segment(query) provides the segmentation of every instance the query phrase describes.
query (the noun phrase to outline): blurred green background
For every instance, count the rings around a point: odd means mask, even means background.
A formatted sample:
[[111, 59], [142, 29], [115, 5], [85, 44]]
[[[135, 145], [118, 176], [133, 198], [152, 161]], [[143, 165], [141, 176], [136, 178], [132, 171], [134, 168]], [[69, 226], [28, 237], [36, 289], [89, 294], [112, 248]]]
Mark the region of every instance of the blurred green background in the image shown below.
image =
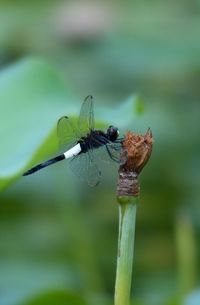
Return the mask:
[[141, 175], [141, 195], [137, 218], [135, 254], [133, 273], [132, 305], [200, 305], [200, 280], [199, 276], [200, 240], [200, 184], [200, 143], [199, 139], [200, 125], [200, 0], [150, 1], [139, 0], [133, 1], [36, 1], [0, 1], [0, 204], [0, 305], [65, 305], [113, 305], [118, 229], [118, 210], [115, 197], [117, 174], [117, 165], [104, 166], [101, 185], [92, 189], [76, 180], [68, 169], [67, 162], [55, 165], [29, 177], [20, 177], [25, 169], [57, 153], [56, 122], [64, 114], [76, 117], [85, 96], [92, 93], [95, 97], [95, 113], [98, 123], [104, 126], [115, 124], [123, 132], [129, 130], [144, 133], [149, 126], [152, 130], [155, 140], [153, 152], [150, 162]]

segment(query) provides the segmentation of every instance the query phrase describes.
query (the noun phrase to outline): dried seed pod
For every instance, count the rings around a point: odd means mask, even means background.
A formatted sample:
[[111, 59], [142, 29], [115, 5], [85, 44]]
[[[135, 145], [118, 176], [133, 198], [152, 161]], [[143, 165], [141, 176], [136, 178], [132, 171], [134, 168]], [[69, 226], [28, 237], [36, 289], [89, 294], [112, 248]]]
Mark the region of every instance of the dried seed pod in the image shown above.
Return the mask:
[[136, 134], [132, 132], [127, 132], [122, 143], [121, 160], [119, 171], [119, 179], [117, 188], [117, 192], [118, 196], [135, 196], [139, 195], [139, 187], [138, 176], [141, 171], [149, 159], [152, 151], [153, 140], [152, 133], [150, 129], [148, 129], [145, 135]]

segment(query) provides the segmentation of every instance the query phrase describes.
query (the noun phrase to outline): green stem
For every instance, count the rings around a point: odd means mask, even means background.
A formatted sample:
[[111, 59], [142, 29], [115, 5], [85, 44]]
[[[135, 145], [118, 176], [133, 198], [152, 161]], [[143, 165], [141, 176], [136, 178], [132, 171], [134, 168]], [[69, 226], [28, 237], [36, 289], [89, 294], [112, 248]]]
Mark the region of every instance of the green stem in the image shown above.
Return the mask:
[[129, 196], [130, 197], [118, 197], [119, 205], [119, 229], [118, 246], [117, 267], [115, 287], [115, 305], [129, 305], [130, 303], [131, 280], [132, 276], [132, 268], [134, 249], [135, 228], [136, 216], [137, 202], [138, 198]]
[[177, 248], [178, 264], [178, 268], [179, 284], [180, 294], [184, 296], [190, 291], [196, 287], [197, 283], [197, 273], [198, 267], [196, 252], [197, 254], [197, 248], [194, 231], [193, 225], [190, 217], [188, 211], [181, 211], [178, 216], [176, 223], [176, 242]]

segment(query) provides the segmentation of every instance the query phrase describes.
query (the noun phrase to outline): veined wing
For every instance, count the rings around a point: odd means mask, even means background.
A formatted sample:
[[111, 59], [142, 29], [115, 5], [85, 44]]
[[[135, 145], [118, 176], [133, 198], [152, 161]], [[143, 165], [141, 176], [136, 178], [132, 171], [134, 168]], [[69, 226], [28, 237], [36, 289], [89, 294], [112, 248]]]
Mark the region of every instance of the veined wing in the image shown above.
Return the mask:
[[95, 157], [95, 159], [106, 164], [110, 164], [114, 162], [113, 161], [117, 163], [120, 163], [120, 153], [121, 147], [117, 144], [113, 143], [115, 144], [107, 144], [97, 149], [93, 150], [93, 153]]
[[118, 163], [120, 162], [120, 156], [121, 148], [121, 144], [119, 143], [110, 143], [112, 144], [107, 144], [105, 148], [106, 148], [106, 150], [111, 160], [112, 160]]
[[61, 147], [64, 149], [68, 149], [68, 146], [74, 144], [80, 139], [80, 135], [78, 130], [74, 123], [66, 116], [62, 116], [58, 121], [57, 126], [57, 134], [60, 147]]
[[78, 156], [77, 156], [70, 160], [70, 165], [71, 169], [75, 175], [79, 178], [79, 180], [87, 182], [88, 185], [93, 187], [98, 185], [100, 181], [101, 173], [95, 161], [94, 162], [92, 151], [88, 151], [87, 153], [83, 153]]
[[58, 122], [57, 125], [57, 132], [59, 144], [63, 149], [68, 149], [70, 144], [75, 144], [82, 136], [86, 136], [90, 131], [94, 129], [94, 122], [93, 103], [93, 99], [91, 95], [90, 95], [85, 98], [85, 99], [81, 107], [78, 123], [75, 125], [69, 117], [65, 116], [61, 117]]
[[110, 162], [114, 161], [118, 163], [120, 162], [120, 158], [121, 144], [120, 142], [114, 142], [108, 141], [108, 139], [103, 136], [99, 136], [99, 138], [94, 138], [94, 141], [100, 145], [102, 145], [97, 149], [93, 150], [93, 155], [97, 156], [96, 157], [96, 159], [98, 159], [106, 163], [110, 163]]
[[79, 129], [82, 136], [83, 136], [87, 135], [90, 131], [94, 129], [94, 112], [93, 97], [90, 95], [88, 95], [85, 99], [81, 107], [80, 113], [78, 121], [78, 129]]

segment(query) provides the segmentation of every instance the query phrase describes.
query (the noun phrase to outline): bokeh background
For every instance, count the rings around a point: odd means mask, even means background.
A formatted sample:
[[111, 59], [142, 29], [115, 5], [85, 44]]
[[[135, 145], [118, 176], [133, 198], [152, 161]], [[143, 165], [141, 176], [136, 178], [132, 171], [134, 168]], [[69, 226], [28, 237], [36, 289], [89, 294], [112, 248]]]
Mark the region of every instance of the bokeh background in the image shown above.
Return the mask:
[[116, 124], [122, 132], [129, 129], [143, 133], [151, 126], [155, 140], [152, 158], [141, 176], [141, 195], [137, 218], [135, 253], [133, 271], [132, 305], [200, 305], [200, 293], [199, 263], [200, 255], [200, 184], [200, 143], [199, 139], [200, 125], [200, 0], [188, 0], [160, 1], [156, 0], [114, 1], [1, 1], [0, 6], [0, 210], [0, 305], [41, 305], [45, 304], [96, 305], [106, 305], [113, 304], [118, 228], [118, 209], [115, 197], [117, 165], [103, 166], [103, 176], [101, 184], [96, 188], [90, 188], [78, 181], [68, 169], [67, 163], [58, 164], [29, 177], [20, 177], [24, 170], [57, 152], [56, 123], [59, 116], [66, 114], [76, 117], [82, 101], [87, 94], [95, 95], [95, 114], [100, 125]]

